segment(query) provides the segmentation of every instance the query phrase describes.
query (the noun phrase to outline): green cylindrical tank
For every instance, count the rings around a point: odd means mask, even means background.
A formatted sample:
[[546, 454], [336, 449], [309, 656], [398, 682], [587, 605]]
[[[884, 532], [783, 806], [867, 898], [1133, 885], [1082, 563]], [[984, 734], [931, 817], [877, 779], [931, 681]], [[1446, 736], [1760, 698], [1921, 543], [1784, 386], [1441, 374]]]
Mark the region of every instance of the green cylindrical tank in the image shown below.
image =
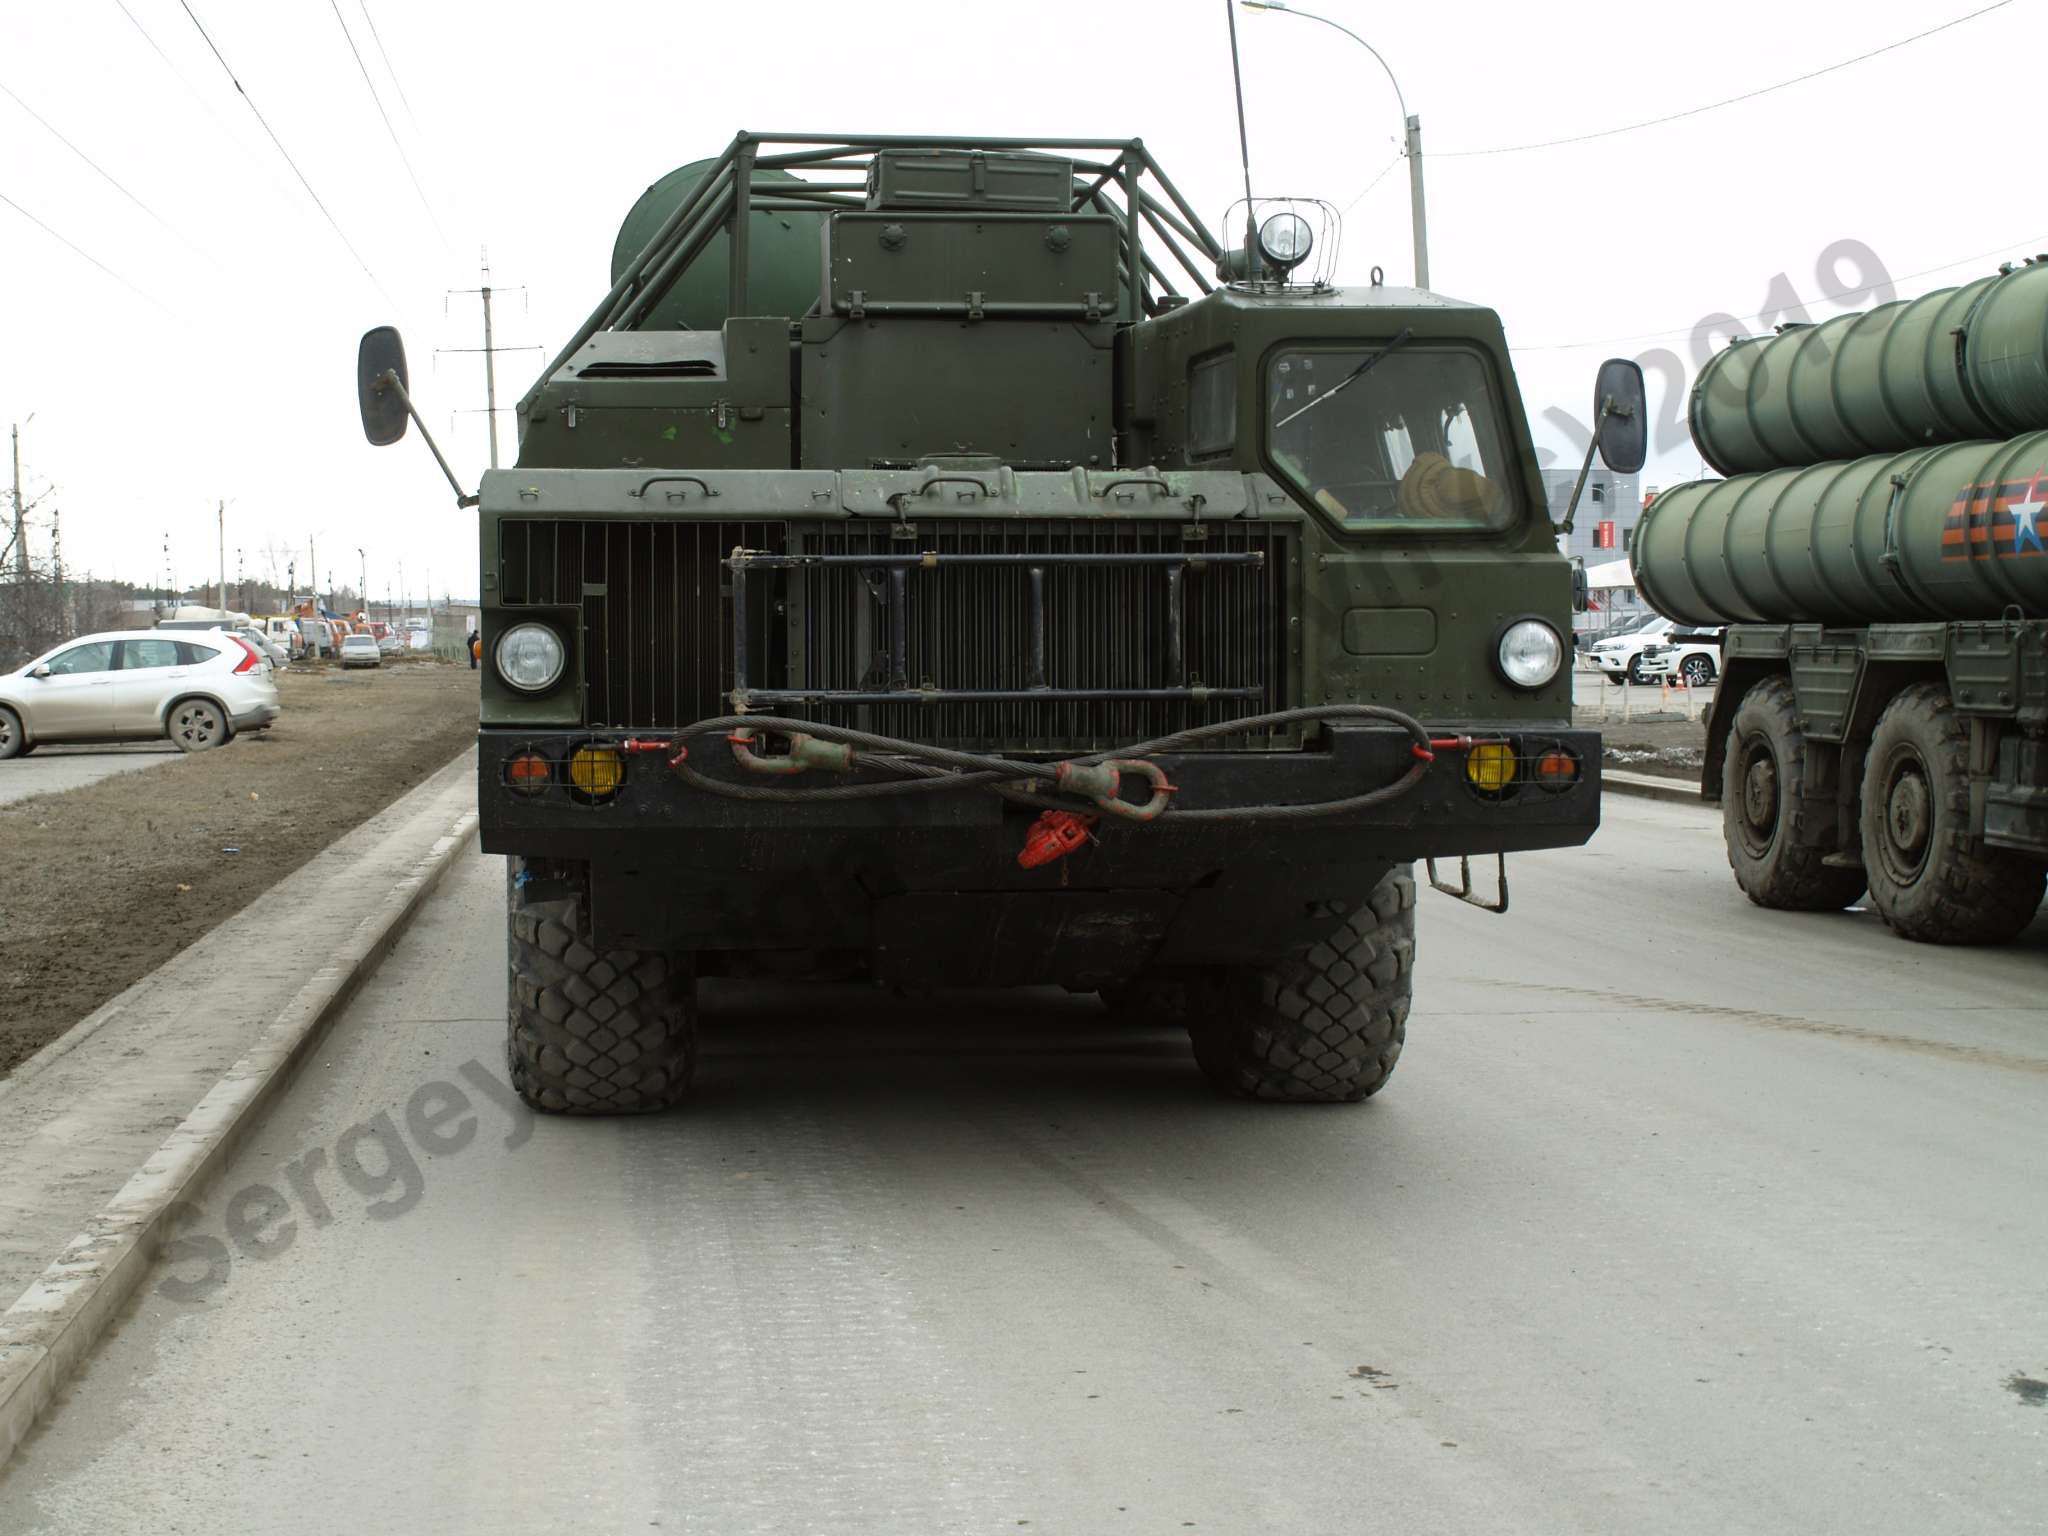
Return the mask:
[[[816, 303], [821, 293], [823, 211], [754, 211], [749, 215], [748, 308], [751, 315], [799, 318]], [[729, 235], [721, 230], [678, 279], [641, 328], [716, 330], [727, 316]], [[611, 267], [613, 283], [716, 162], [702, 159], [673, 170], [647, 189], [629, 211], [616, 238]], [[788, 171], [756, 169], [753, 179], [756, 196], [766, 192], [768, 183], [800, 181]]]
[[1709, 360], [1698, 375], [1688, 403], [1691, 435], [1707, 463], [1729, 475], [2048, 429], [2048, 262], [2036, 261], [1994, 276], [1760, 339], [1739, 340]]
[[2048, 612], [2048, 431], [2004, 441], [1954, 443], [1840, 462], [1683, 484], [1661, 494], [1644, 512], [1633, 539], [1632, 560], [1638, 589], [1657, 611], [1687, 624], [1815, 622], [1846, 625], [1893, 621], [1996, 618], [2016, 604], [2030, 616]]

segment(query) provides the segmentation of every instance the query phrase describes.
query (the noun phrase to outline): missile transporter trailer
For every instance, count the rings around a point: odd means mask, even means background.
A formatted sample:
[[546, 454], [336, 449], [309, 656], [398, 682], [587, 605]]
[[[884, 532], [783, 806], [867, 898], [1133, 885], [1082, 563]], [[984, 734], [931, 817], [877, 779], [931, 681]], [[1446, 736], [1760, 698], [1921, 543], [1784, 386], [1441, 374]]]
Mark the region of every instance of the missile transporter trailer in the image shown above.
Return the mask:
[[[510, 1064], [518, 1090], [538, 1109], [582, 1114], [659, 1110], [684, 1094], [694, 1065], [694, 981], [711, 976], [863, 978], [892, 988], [1056, 984], [1187, 1023], [1203, 1073], [1226, 1091], [1270, 1099], [1358, 1101], [1383, 1086], [1403, 1046], [1414, 955], [1415, 860], [1459, 859], [1443, 888], [1477, 902], [1471, 857], [1583, 843], [1598, 823], [1599, 740], [1573, 727], [1567, 654], [1572, 578], [1545, 516], [1536, 459], [1497, 315], [1420, 290], [1336, 288], [1306, 261], [1335, 242], [1318, 205], [1241, 209], [1247, 247], [1227, 252], [1137, 142], [739, 136], [718, 159], [687, 166], [651, 188], [621, 229], [611, 291], [520, 404], [518, 466], [485, 474], [480, 494], [483, 671], [479, 786], [484, 850], [510, 856]], [[392, 441], [411, 410], [395, 333], [377, 331], [358, 358], [367, 432]], [[1602, 452], [1640, 459], [1641, 401], [1620, 390]]]
[[1637, 586], [1655, 609], [1684, 623], [1727, 624], [1722, 675], [1709, 722], [1702, 794], [1720, 802], [1729, 859], [1740, 887], [1761, 906], [1790, 910], [1839, 910], [1864, 893], [1895, 932], [1930, 943], [2009, 941], [2034, 920], [2048, 867], [2048, 263], [2039, 259], [1967, 285], [1732, 346], [1703, 368], [1690, 398], [1690, 426], [1703, 457], [1730, 478], [1673, 487], [1647, 508], [1633, 544]]

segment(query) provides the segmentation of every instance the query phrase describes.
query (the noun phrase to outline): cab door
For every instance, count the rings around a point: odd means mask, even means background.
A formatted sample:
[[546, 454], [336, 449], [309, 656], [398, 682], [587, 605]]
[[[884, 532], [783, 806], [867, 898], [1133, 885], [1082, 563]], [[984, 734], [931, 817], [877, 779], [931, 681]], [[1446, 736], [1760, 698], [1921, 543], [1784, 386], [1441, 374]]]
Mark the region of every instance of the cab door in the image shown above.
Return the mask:
[[38, 741], [103, 738], [113, 734], [113, 677], [117, 662], [115, 641], [98, 641], [72, 646], [48, 658], [47, 675], [30, 678], [24, 701], [28, 705], [30, 734]]
[[162, 707], [192, 671], [189, 663], [194, 644], [158, 637], [120, 640], [120, 667], [114, 675], [111, 704], [113, 731], [123, 736], [152, 737], [163, 733]]

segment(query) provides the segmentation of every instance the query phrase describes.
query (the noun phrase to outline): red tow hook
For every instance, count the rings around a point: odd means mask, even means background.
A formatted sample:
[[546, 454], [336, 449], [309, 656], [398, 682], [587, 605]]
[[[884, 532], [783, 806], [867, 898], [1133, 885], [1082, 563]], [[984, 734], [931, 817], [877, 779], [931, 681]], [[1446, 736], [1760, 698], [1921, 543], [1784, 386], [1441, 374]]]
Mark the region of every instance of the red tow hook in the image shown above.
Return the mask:
[[1028, 832], [1024, 845], [1017, 857], [1018, 866], [1027, 870], [1044, 867], [1083, 847], [1093, 836], [1091, 829], [1096, 820], [1094, 816], [1059, 810], [1044, 811]]
[[1438, 750], [1470, 750], [1475, 744], [1475, 738], [1469, 735], [1430, 738], [1427, 748], [1418, 743], [1411, 746], [1412, 755], [1423, 762], [1433, 762]]
[[673, 770], [688, 758], [688, 748], [679, 742], [636, 738], [627, 738], [619, 743], [619, 750], [629, 754], [659, 753], [668, 754], [668, 764]]

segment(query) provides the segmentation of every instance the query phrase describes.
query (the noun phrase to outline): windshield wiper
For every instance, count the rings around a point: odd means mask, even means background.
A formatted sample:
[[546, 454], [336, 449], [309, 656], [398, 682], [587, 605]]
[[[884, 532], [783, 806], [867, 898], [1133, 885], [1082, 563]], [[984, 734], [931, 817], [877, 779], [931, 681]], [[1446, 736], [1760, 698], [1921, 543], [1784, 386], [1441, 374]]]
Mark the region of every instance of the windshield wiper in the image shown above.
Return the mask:
[[1284, 427], [1308, 411], [1332, 398], [1367, 373], [1383, 359], [1404, 345], [1412, 336], [1411, 328], [1403, 327], [1384, 347], [1364, 360], [1336, 385], [1326, 392], [1309, 401], [1273, 425], [1274, 430]]

